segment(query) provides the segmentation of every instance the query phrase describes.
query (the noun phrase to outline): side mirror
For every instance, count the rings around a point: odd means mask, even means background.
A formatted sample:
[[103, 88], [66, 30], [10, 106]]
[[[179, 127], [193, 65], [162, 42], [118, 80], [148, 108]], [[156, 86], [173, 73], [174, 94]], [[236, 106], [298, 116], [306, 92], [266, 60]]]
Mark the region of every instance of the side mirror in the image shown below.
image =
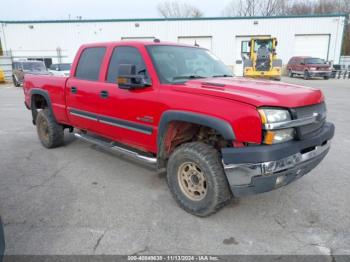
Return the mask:
[[305, 63], [303, 62], [299, 63], [302, 65], [305, 65]]
[[118, 76], [117, 81], [119, 88], [124, 89], [130, 89], [128, 90], [144, 88], [150, 85], [150, 84], [147, 80], [145, 75], [140, 75], [136, 74], [136, 65], [130, 64], [120, 64], [118, 67]]

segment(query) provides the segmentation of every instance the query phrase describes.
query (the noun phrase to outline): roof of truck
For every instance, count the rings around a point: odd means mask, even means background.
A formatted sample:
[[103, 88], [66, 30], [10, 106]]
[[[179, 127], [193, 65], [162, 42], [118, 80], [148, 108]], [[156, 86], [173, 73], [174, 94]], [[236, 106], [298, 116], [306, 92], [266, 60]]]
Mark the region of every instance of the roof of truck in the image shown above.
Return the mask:
[[126, 45], [137, 46], [155, 46], [159, 45], [160, 46], [165, 45], [174, 46], [178, 46], [203, 48], [203, 47], [192, 45], [185, 44], [172, 42], [160, 41], [138, 41], [135, 40], [131, 41], [118, 41], [106, 42], [102, 42], [83, 44], [82, 47], [87, 47], [106, 46]]

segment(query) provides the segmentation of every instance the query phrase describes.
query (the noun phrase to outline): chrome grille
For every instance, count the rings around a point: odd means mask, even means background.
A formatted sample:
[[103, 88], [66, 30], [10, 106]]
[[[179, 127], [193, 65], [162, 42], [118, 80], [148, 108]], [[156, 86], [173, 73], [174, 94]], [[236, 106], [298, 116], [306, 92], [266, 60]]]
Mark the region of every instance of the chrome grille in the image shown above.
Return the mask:
[[295, 119], [303, 118], [312, 116], [317, 113], [318, 117], [316, 118], [319, 120], [314, 123], [296, 128], [297, 134], [299, 139], [303, 139], [307, 138], [307, 137], [315, 134], [321, 129], [325, 122], [326, 114], [326, 108], [325, 103], [319, 103], [321, 104], [317, 104], [309, 106], [296, 108], [292, 109], [293, 117]]

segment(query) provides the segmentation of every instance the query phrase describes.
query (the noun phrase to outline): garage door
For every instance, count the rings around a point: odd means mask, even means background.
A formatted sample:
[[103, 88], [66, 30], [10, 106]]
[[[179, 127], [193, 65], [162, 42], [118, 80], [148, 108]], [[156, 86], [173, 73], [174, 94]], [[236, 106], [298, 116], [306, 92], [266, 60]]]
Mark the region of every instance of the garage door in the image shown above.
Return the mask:
[[209, 50], [212, 50], [212, 37], [203, 37], [200, 36], [196, 37], [178, 37], [178, 43], [186, 44], [190, 45], [194, 45], [196, 44], [200, 46], [201, 47], [205, 48]]
[[329, 43], [329, 39], [330, 35], [295, 35], [294, 57], [295, 56], [311, 56], [321, 58], [327, 60], [328, 58]]

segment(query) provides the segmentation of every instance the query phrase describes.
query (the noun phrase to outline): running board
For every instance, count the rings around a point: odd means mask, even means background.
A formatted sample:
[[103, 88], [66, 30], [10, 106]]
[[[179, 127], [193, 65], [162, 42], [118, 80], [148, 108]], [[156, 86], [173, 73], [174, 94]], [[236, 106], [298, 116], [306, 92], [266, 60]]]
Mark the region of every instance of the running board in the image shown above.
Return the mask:
[[157, 158], [153, 157], [146, 156], [134, 151], [121, 147], [116, 145], [112, 142], [109, 143], [101, 139], [86, 134], [78, 133], [74, 133], [74, 136], [77, 138], [107, 149], [117, 152], [123, 155], [125, 155], [131, 158], [142, 162], [146, 164], [155, 166], [157, 163]]

